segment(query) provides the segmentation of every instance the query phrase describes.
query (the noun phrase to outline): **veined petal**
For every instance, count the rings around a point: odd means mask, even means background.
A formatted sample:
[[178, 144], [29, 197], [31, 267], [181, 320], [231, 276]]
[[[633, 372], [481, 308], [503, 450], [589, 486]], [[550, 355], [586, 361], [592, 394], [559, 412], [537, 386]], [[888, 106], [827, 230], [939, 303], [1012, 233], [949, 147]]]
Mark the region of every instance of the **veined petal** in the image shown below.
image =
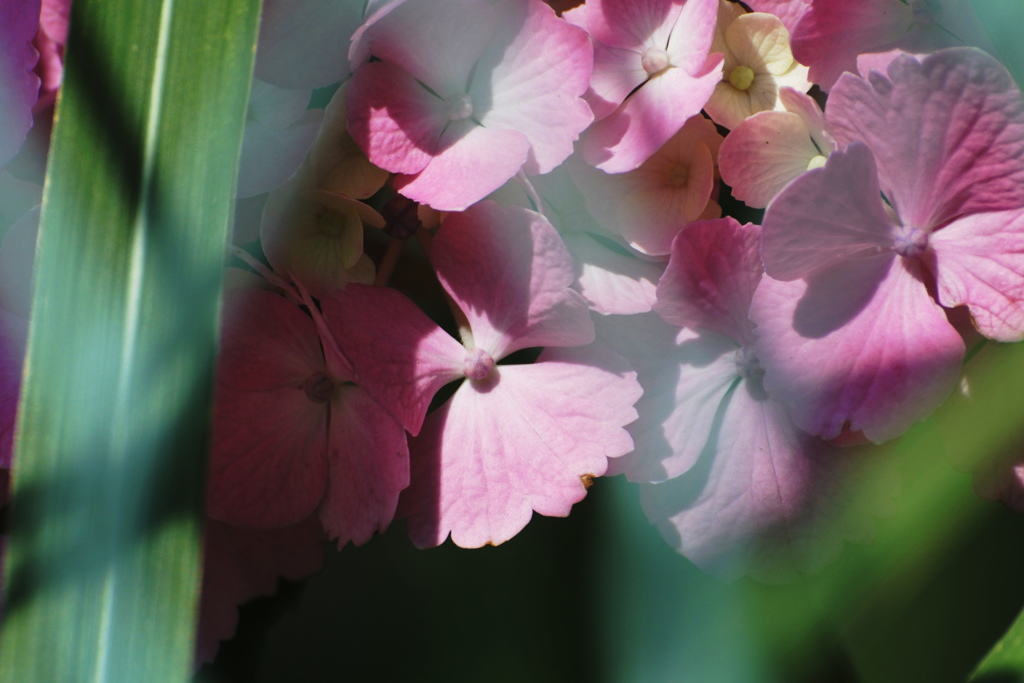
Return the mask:
[[586, 302], [570, 287], [575, 279], [574, 265], [557, 232], [540, 214], [518, 207], [502, 208], [492, 202], [480, 202], [466, 212], [449, 216], [439, 229], [432, 248], [431, 258], [441, 283], [466, 316], [472, 330], [475, 346], [485, 350], [497, 360], [519, 349], [547, 346], [576, 346], [592, 342], [594, 333]]
[[396, 290], [380, 287], [351, 284], [321, 301], [324, 319], [342, 351], [354, 367], [357, 382], [412, 434], [418, 433], [431, 400], [439, 388], [462, 376], [465, 348], [427, 317], [412, 301]]
[[319, 507], [319, 515], [329, 536], [337, 539], [339, 549], [351, 540], [356, 546], [367, 542], [373, 535], [384, 531], [394, 517], [400, 491], [409, 485], [409, 459], [405, 429], [359, 386], [343, 386], [331, 404], [330, 435], [328, 460], [330, 469], [326, 493]]
[[465, 382], [448, 403], [429, 417], [420, 436], [412, 442], [412, 485], [401, 497], [400, 514], [409, 515], [408, 530], [413, 543], [420, 547], [438, 546], [450, 534], [455, 545], [470, 547], [502, 543], [518, 533], [528, 522], [533, 512], [562, 517], [587, 493], [581, 477], [603, 475], [609, 459], [631, 451], [633, 443], [623, 426], [637, 418], [633, 405], [641, 391], [623, 358], [597, 346], [580, 349], [559, 349], [546, 352], [536, 364], [497, 366], [486, 380]]
[[805, 277], [818, 270], [845, 258], [861, 253], [883, 250], [892, 245], [892, 220], [886, 215], [881, 201], [874, 160], [870, 151], [863, 144], [854, 144], [844, 151], [831, 154], [824, 168], [812, 170], [797, 178], [769, 206], [764, 219], [763, 255], [766, 273], [775, 279], [792, 280]]
[[928, 242], [934, 254], [934, 263], [939, 301], [943, 306], [950, 307], [966, 304], [979, 331], [987, 337], [1003, 342], [1021, 341], [1024, 337], [1024, 210], [1017, 210], [974, 214], [959, 219], [933, 234]]
[[1014, 208], [1024, 205], [1024, 100], [1006, 69], [990, 56], [974, 48], [952, 48], [934, 53], [920, 61], [906, 55], [890, 63], [888, 78], [874, 72], [868, 80], [845, 74], [829, 98], [828, 119], [840, 144], [862, 141], [870, 147], [877, 161], [881, 187], [904, 223], [924, 230], [933, 229], [965, 214]]
[[593, 310], [603, 314], [632, 314], [650, 311], [655, 299], [657, 281], [661, 274], [663, 265], [638, 259], [605, 247], [586, 233], [567, 233], [563, 237], [567, 248], [577, 264], [579, 273], [575, 286]]
[[876, 256], [845, 259], [803, 281], [783, 282], [764, 277], [753, 297], [750, 317], [757, 326], [755, 352], [766, 372], [764, 384], [770, 396], [784, 404], [798, 427], [829, 440], [844, 430], [860, 431], [877, 444], [898, 436], [915, 422], [924, 419], [948, 396], [958, 376], [964, 351], [963, 340], [947, 320], [944, 312], [930, 297], [922, 280], [920, 262], [884, 253]]

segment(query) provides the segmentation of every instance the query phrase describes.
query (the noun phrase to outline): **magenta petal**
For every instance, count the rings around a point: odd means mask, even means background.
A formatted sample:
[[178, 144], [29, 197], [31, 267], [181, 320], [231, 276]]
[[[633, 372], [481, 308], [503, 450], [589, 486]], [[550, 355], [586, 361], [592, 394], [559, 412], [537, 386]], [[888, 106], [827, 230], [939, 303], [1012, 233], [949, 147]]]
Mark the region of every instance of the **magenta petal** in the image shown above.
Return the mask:
[[438, 144], [448, 122], [447, 105], [439, 98], [432, 94], [405, 71], [389, 63], [372, 62], [357, 70], [348, 86], [346, 106], [350, 134], [373, 164], [389, 171], [399, 173], [419, 173], [441, 149]]
[[454, 544], [468, 548], [501, 543], [516, 535], [528, 523], [533, 511], [549, 516], [565, 516], [586, 493], [583, 476], [601, 476], [607, 469], [607, 459], [631, 451], [633, 443], [623, 426], [637, 418], [633, 405], [642, 391], [624, 359], [602, 347], [547, 350], [536, 364], [497, 366], [486, 380], [465, 382], [448, 403], [428, 418], [422, 434], [412, 442], [412, 484], [402, 497], [399, 513], [409, 515], [408, 531], [412, 540], [419, 547], [439, 546], [450, 532]]
[[934, 253], [938, 298], [942, 306], [951, 307], [966, 304], [979, 331], [987, 337], [1004, 342], [1021, 341], [1024, 337], [1024, 211], [1018, 210], [976, 214], [961, 218], [932, 234], [929, 244]]
[[903, 223], [925, 229], [934, 228], [965, 214], [1014, 208], [1024, 204], [1024, 100], [1005, 68], [991, 57], [974, 48], [951, 48], [932, 54], [919, 62], [908, 55], [891, 62], [888, 79], [876, 73], [867, 81], [851, 75], [842, 77], [829, 98], [828, 119], [840, 144], [863, 140], [875, 154], [882, 189], [892, 202]]
[[760, 255], [761, 232], [757, 225], [741, 225], [732, 217], [693, 223], [678, 234], [673, 243], [670, 261], [658, 285], [655, 311], [668, 322], [683, 327], [712, 330], [731, 338], [741, 346], [753, 341], [748, 313], [751, 299], [763, 273]]
[[529, 157], [530, 143], [526, 135], [520, 131], [485, 128], [468, 120], [449, 124], [438, 145], [438, 152], [418, 174], [397, 176], [395, 186], [404, 196], [442, 211], [462, 211], [500, 187], [520, 170]]
[[332, 404], [330, 430], [329, 477], [326, 494], [319, 508], [320, 518], [331, 539], [336, 537], [339, 549], [351, 540], [356, 546], [367, 542], [373, 535], [384, 531], [394, 517], [400, 491], [409, 485], [408, 448], [404, 429], [360, 387], [343, 387]]
[[911, 7], [900, 0], [812, 0], [809, 7], [802, 15], [793, 32], [792, 47], [794, 57], [801, 63], [810, 67], [810, 80], [828, 91], [844, 71], [856, 72], [856, 58], [859, 53], [882, 51], [894, 46], [914, 24]]
[[518, 207], [502, 208], [489, 200], [475, 205], [466, 212], [449, 216], [440, 227], [433, 245], [431, 257], [440, 281], [469, 320], [475, 346], [487, 351], [497, 360], [519, 349], [547, 346], [576, 346], [589, 343], [595, 336], [586, 303], [579, 294], [570, 288], [575, 279], [574, 264], [557, 232], [540, 214]]
[[414, 303], [401, 293], [388, 288], [351, 284], [321, 302], [325, 321], [342, 351], [354, 367], [357, 382], [412, 434], [418, 433], [430, 402], [437, 390], [461, 375], [466, 352], [464, 347], [428, 318]]
[[0, 3], [0, 94], [0, 166], [6, 165], [17, 152], [33, 122], [32, 109], [38, 97], [39, 79], [32, 71], [37, 61], [38, 55], [31, 43], [38, 26], [40, 14], [40, 0], [14, 0]]
[[313, 512], [323, 496], [327, 478], [327, 405], [311, 402], [301, 384], [260, 391], [245, 391], [219, 385], [215, 394], [214, 422], [207, 513], [216, 519], [237, 525], [267, 528], [274, 528], [296, 523]]
[[790, 280], [804, 277], [819, 269], [856, 254], [887, 248], [892, 245], [892, 221], [886, 214], [881, 201], [874, 161], [870, 152], [863, 144], [854, 144], [844, 152], [835, 152], [829, 158], [824, 168], [809, 171], [795, 180], [774, 201], [765, 214], [762, 253], [767, 274], [775, 279]]
[[841, 261], [806, 281], [782, 282], [764, 277], [755, 294], [750, 313], [759, 338], [754, 349], [766, 373], [764, 383], [770, 396], [786, 405], [796, 425], [829, 440], [844, 430], [861, 431], [876, 444], [898, 436], [915, 422], [925, 418], [946, 398], [957, 380], [964, 351], [963, 341], [947, 320], [943, 310], [931, 299], [922, 280], [919, 262], [884, 254]]
[[813, 498], [822, 496], [822, 473], [830, 467], [826, 459], [838, 459], [843, 455], [828, 450], [824, 443], [797, 430], [788, 419], [782, 407], [746, 383], [739, 384], [727, 398], [702, 458], [693, 470], [671, 481], [642, 487], [644, 511], [674, 548], [705, 570], [731, 580], [749, 571], [766, 579], [791, 577], [818, 567], [823, 555], [833, 555], [840, 544], [816, 545], [817, 538], [808, 538], [807, 521], [814, 521]]
[[678, 131], [689, 117], [699, 113], [721, 79], [721, 55], [710, 60], [699, 72], [692, 75], [680, 68], [669, 68], [647, 81], [611, 115], [595, 123], [582, 138], [583, 152], [588, 162], [609, 173], [621, 173], [635, 169], [643, 163]]

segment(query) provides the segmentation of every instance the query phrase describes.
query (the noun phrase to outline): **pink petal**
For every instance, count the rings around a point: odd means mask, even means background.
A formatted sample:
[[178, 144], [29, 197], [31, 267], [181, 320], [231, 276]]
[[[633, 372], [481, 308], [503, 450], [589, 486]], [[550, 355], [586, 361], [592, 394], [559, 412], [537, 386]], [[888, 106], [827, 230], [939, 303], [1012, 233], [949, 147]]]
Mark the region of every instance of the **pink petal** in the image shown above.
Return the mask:
[[627, 358], [635, 369], [644, 393], [636, 405], [640, 417], [628, 427], [635, 441], [634, 451], [617, 459], [610, 465], [614, 473], [623, 473], [633, 482], [659, 482], [682, 475], [696, 463], [711, 432], [720, 403], [739, 377], [736, 359], [737, 343], [718, 334], [683, 332], [652, 315], [603, 317], [596, 324], [600, 341]]
[[444, 101], [432, 94], [413, 77], [399, 67], [383, 62], [373, 62], [363, 66], [354, 75], [350, 83], [346, 101], [349, 131], [353, 139], [375, 165], [395, 173], [418, 173], [443, 149], [440, 145], [441, 136], [449, 122], [447, 107]]
[[829, 450], [824, 443], [796, 430], [779, 404], [767, 399], [756, 387], [741, 382], [724, 401], [718, 423], [708, 442], [708, 448], [695, 468], [677, 479], [641, 488], [644, 510], [672, 547], [705, 570], [731, 580], [749, 571], [769, 580], [797, 576], [815, 568], [841, 548], [841, 540], [823, 539], [812, 533], [816, 518], [815, 499], [824, 499], [823, 483], [835, 461], [843, 456]]
[[829, 157], [825, 167], [809, 171], [795, 180], [770, 205], [765, 215], [762, 253], [767, 274], [775, 279], [790, 280], [805, 277], [822, 268], [853, 255], [889, 248], [892, 244], [893, 225], [882, 206], [874, 161], [870, 151], [861, 144], [855, 144], [843, 152], [835, 152]]
[[[475, 0], [408, 0], [396, 5], [374, 21], [366, 30], [362, 37], [366, 48], [373, 56], [399, 68], [443, 98], [465, 92], [475, 65], [485, 50], [496, 43], [495, 31], [498, 26], [496, 14], [490, 3], [481, 3]], [[504, 49], [506, 44], [497, 39], [497, 49]]]
[[666, 48], [671, 58], [671, 64], [696, 77], [713, 63], [713, 69], [720, 75], [721, 62], [713, 57], [709, 58], [708, 54], [713, 40], [718, 13], [718, 2], [714, 0], [684, 0], [682, 8], [674, 22]]
[[582, 27], [596, 40], [612, 47], [637, 48], [648, 44], [666, 47], [686, 0], [590, 0], [583, 5], [565, 13], [564, 18], [569, 22]]
[[216, 389], [213, 425], [213, 441], [207, 505], [207, 513], [216, 519], [237, 525], [266, 528], [274, 528], [296, 523], [313, 512], [323, 496], [327, 478], [327, 405], [309, 400], [301, 384], [256, 391], [246, 391], [219, 384]]
[[655, 289], [662, 270], [661, 265], [631, 257], [603, 246], [586, 233], [569, 233], [564, 235], [565, 245], [578, 265], [579, 273], [575, 286], [587, 302], [591, 309], [603, 314], [632, 314], [650, 311], [655, 299]]
[[680, 129], [686, 120], [700, 111], [721, 79], [721, 56], [709, 59], [702, 69], [692, 75], [680, 68], [669, 68], [644, 83], [616, 112], [594, 124], [582, 138], [583, 152], [588, 162], [609, 173], [621, 173], [638, 167]]
[[670, 261], [658, 285], [655, 311], [669, 323], [683, 327], [711, 330], [729, 337], [740, 346], [753, 342], [752, 327], [748, 315], [751, 299], [763, 273], [760, 255], [761, 230], [753, 224], [741, 225], [732, 217], [692, 224], [680, 232], [673, 243]]
[[[594, 67], [586, 98], [592, 109], [596, 119], [601, 119], [611, 114], [633, 91], [647, 80], [648, 76], [641, 63], [641, 53], [635, 49], [611, 47], [601, 42], [594, 42]], [[588, 6], [583, 4], [579, 10]]]
[[502, 208], [492, 202], [480, 202], [464, 213], [451, 215], [442, 223], [434, 242], [431, 257], [441, 283], [466, 316], [472, 330], [475, 346], [485, 350], [497, 360], [519, 349], [547, 346], [576, 346], [592, 342], [594, 333], [586, 302], [570, 287], [575, 279], [574, 265], [558, 234], [546, 219], [534, 212], [517, 207]]
[[584, 475], [599, 476], [607, 470], [607, 460], [632, 450], [632, 441], [623, 427], [637, 417], [632, 406], [642, 392], [623, 358], [601, 347], [547, 350], [536, 364], [497, 366], [486, 380], [465, 382], [447, 404], [430, 416], [421, 435], [412, 443], [413, 483], [401, 498], [400, 513], [409, 515], [409, 536], [418, 547], [438, 546], [450, 534], [454, 544], [467, 548], [502, 543], [518, 533], [528, 522], [534, 511], [551, 516], [567, 516], [572, 505], [585, 497]]
[[920, 62], [906, 55], [890, 64], [889, 79], [874, 73], [868, 81], [849, 75], [840, 80], [830, 98], [828, 118], [841, 145], [859, 140], [867, 143], [876, 156], [881, 186], [905, 225], [931, 229], [968, 213], [1015, 208], [1024, 204], [1024, 102], [1006, 68], [985, 53], [972, 48], [953, 48], [932, 54]]
[[409, 485], [408, 448], [404, 429], [360, 387], [350, 386], [342, 388], [331, 407], [329, 468], [330, 472], [326, 493], [319, 509], [319, 515], [329, 536], [336, 539], [340, 550], [349, 540], [358, 546], [370, 540], [374, 534], [383, 532], [394, 517], [400, 491]]
[[323, 115], [323, 110], [308, 110], [301, 118], [281, 128], [258, 121], [247, 121], [243, 143], [236, 196], [242, 198], [264, 193], [283, 185], [297, 171], [304, 160], [321, 126]]
[[1009, 211], [975, 214], [958, 219], [932, 235], [929, 244], [933, 252], [939, 302], [949, 308], [966, 304], [979, 331], [987, 337], [1004, 342], [1024, 340], [1024, 211], [1017, 209]]
[[361, 3], [326, 0], [265, 0], [262, 13], [255, 71], [258, 78], [283, 88], [302, 89], [320, 88], [341, 81], [350, 72], [347, 55], [350, 38], [362, 20]]
[[36, 64], [38, 56], [31, 42], [37, 30], [40, 14], [40, 0], [18, 0], [0, 3], [0, 91], [3, 95], [0, 99], [0, 166], [6, 165], [16, 154], [33, 122], [32, 109], [38, 97], [39, 79], [32, 71]]
[[463, 211], [500, 187], [520, 170], [528, 158], [530, 147], [529, 139], [520, 131], [486, 128], [467, 120], [449, 124], [438, 144], [438, 152], [417, 175], [400, 175], [395, 180], [395, 186], [404, 196], [442, 211]]
[[431, 400], [438, 389], [462, 375], [466, 349], [428, 318], [411, 300], [395, 290], [379, 287], [351, 284], [321, 301], [325, 321], [341, 349], [354, 367], [356, 381], [412, 434], [418, 433]]
[[881, 51], [894, 47], [913, 25], [914, 21], [910, 6], [899, 0], [813, 0], [793, 31], [792, 46], [794, 57], [801, 63], [810, 67], [810, 80], [820, 85], [823, 90], [830, 90], [843, 71], [856, 72], [856, 58], [859, 53]]
[[782, 282], [764, 277], [754, 296], [750, 316], [757, 326], [755, 352], [765, 370], [765, 387], [771, 397], [785, 404], [798, 427], [829, 440], [845, 430], [861, 431], [876, 444], [898, 436], [915, 422], [924, 419], [948, 396], [958, 376], [965, 346], [940, 307], [930, 298], [923, 282], [919, 262], [884, 253], [840, 261], [804, 281]]
[[210, 519], [206, 521], [203, 560], [203, 579], [195, 658], [200, 662], [213, 662], [221, 640], [233, 637], [238, 621], [237, 607], [256, 597], [273, 594], [276, 590], [279, 576], [293, 582], [307, 577], [321, 570], [324, 560], [323, 544], [324, 536], [317, 519], [312, 516], [295, 525], [277, 530], [258, 530], [224, 524]]
[[799, 20], [810, 5], [806, 0], [748, 0], [747, 4], [753, 12], [760, 12], [772, 14], [780, 18], [788, 31], [792, 34]]
[[521, 131], [530, 141], [530, 157], [525, 170], [530, 174], [547, 173], [563, 162], [573, 151], [573, 143], [594, 119], [590, 109], [581, 98], [587, 89], [593, 66], [592, 50], [586, 32], [558, 18], [548, 6], [538, 0], [527, 2], [507, 0], [496, 6], [499, 30], [491, 46], [477, 65], [470, 91], [474, 102], [490, 100], [491, 104], [478, 121], [485, 127]]
[[767, 111], [755, 114], [729, 133], [721, 147], [719, 161], [722, 180], [731, 187], [733, 196], [751, 207], [764, 208], [792, 181], [808, 170], [809, 163], [821, 153], [814, 144], [804, 121], [796, 114], [789, 112]]

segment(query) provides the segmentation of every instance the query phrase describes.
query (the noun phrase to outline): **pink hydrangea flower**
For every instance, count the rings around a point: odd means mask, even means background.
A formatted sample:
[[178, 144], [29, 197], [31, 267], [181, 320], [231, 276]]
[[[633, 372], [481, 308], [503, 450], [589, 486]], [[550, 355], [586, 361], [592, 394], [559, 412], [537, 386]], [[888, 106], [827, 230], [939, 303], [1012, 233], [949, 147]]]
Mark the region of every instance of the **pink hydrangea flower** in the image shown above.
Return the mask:
[[331, 341], [329, 333], [318, 334], [317, 323], [294, 303], [272, 292], [258, 289], [233, 291], [228, 298], [216, 387], [210, 479], [207, 512], [213, 518], [236, 525], [269, 528], [294, 524], [315, 512], [340, 546], [350, 541], [360, 545], [388, 525], [395, 513], [399, 491], [408, 484], [408, 452], [404, 430], [367, 393], [352, 383], [353, 372]]
[[643, 487], [644, 510], [672, 546], [706, 570], [732, 578], [747, 571], [772, 578], [811, 570], [839, 550], [844, 533], [826, 532], [827, 501], [845, 467], [844, 459], [824, 442], [800, 431], [762, 385], [762, 371], [754, 351], [753, 326], [746, 313], [762, 272], [759, 253], [760, 229], [728, 218], [690, 224], [675, 239], [669, 264], [659, 284], [656, 310], [665, 322], [644, 315], [600, 320], [600, 336], [634, 362], [645, 393], [637, 405], [641, 418], [630, 428], [636, 439], [636, 451], [615, 461], [615, 469], [634, 481], [651, 482]]
[[[485, 201], [462, 214], [450, 215], [440, 227], [430, 255], [439, 279], [464, 320], [460, 326], [462, 343], [449, 336], [397, 291], [380, 288], [350, 286], [325, 305], [328, 322], [357, 369], [358, 379], [418, 437], [411, 441], [413, 480], [400, 502], [400, 513], [409, 516], [409, 535], [418, 547], [440, 545], [449, 534], [456, 545], [471, 547], [502, 543], [521, 531], [534, 512], [562, 517], [585, 495], [588, 478], [605, 473], [609, 460], [632, 450], [632, 441], [623, 426], [637, 418], [633, 406], [641, 391], [623, 358], [592, 343], [595, 333], [584, 300], [569, 287], [574, 279], [573, 265], [556, 232], [539, 214], [515, 207], [504, 209]], [[427, 406], [440, 386], [459, 379], [464, 381], [448, 401], [424, 420]], [[546, 346], [535, 364], [496, 364], [515, 351]]]
[[750, 316], [758, 325], [757, 352], [766, 369], [765, 388], [788, 406], [797, 425], [830, 439], [846, 429], [861, 431], [876, 443], [892, 438], [932, 412], [954, 387], [965, 345], [942, 309], [966, 305], [980, 333], [1002, 342], [1024, 339], [1024, 101], [1005, 68], [979, 50], [953, 47], [919, 61], [905, 56], [892, 63], [888, 79], [874, 72], [869, 81], [847, 74], [840, 79], [831, 98], [829, 117], [838, 141], [851, 144], [845, 151], [833, 153], [825, 166], [797, 178], [769, 207], [765, 218], [763, 255], [767, 275], [755, 294]]
[[677, 132], [690, 117], [696, 115], [707, 101], [720, 79], [721, 55], [709, 55], [718, 8], [717, 0], [661, 0], [639, 3], [628, 0], [593, 0], [564, 14], [566, 20], [586, 29], [594, 42], [594, 71], [587, 98], [598, 120], [583, 138], [583, 152], [588, 162], [609, 173], [619, 173], [637, 168]]
[[406, 0], [368, 27], [363, 35], [367, 51], [379, 60], [363, 64], [356, 70], [348, 91], [348, 117], [350, 134], [375, 165], [398, 174], [395, 185], [403, 195], [441, 210], [463, 210], [493, 191], [522, 169], [529, 174], [548, 173], [572, 153], [572, 143], [593, 119], [587, 104], [582, 100], [592, 68], [592, 52], [584, 32], [557, 17], [541, 0], [505, 0], [487, 4], [472, 0]]

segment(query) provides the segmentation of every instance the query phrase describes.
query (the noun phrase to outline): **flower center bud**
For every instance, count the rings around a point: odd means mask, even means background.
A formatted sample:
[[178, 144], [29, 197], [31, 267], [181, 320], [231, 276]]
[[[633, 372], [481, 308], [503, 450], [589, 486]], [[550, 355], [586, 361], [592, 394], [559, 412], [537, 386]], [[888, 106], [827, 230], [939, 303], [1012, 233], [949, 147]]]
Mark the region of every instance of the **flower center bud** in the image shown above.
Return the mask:
[[755, 75], [751, 68], [744, 65], [737, 65], [730, 73], [728, 79], [731, 85], [739, 90], [744, 91], [750, 88], [753, 83]]
[[641, 58], [641, 65], [649, 76], [653, 76], [668, 67], [670, 62], [668, 53], [664, 49], [656, 47], [648, 47], [644, 49]]
[[925, 251], [928, 245], [928, 233], [914, 227], [900, 226], [897, 230], [894, 238], [893, 249], [896, 253], [905, 258], [919, 258]]
[[303, 384], [303, 388], [310, 401], [317, 403], [322, 403], [330, 401], [334, 392], [335, 384], [333, 380], [324, 372], [316, 372], [306, 379]]
[[827, 157], [819, 154], [810, 159], [807, 166], [807, 170], [811, 170], [819, 168], [824, 167], [827, 161]]
[[446, 100], [448, 111], [448, 119], [451, 121], [457, 121], [466, 119], [472, 116], [473, 112], [473, 105], [471, 97], [465, 93], [461, 93], [450, 97]]
[[736, 351], [735, 359], [738, 375], [744, 379], [750, 381], [760, 381], [763, 377], [765, 372], [758, 359], [754, 354], [752, 349], [748, 347], [742, 347]]
[[669, 169], [667, 176], [667, 182], [669, 186], [678, 188], [686, 185], [688, 179], [689, 167], [685, 164], [676, 162]]
[[464, 373], [467, 378], [474, 380], [481, 380], [485, 378], [489, 375], [495, 364], [493, 357], [483, 349], [477, 348], [467, 350], [464, 365]]

